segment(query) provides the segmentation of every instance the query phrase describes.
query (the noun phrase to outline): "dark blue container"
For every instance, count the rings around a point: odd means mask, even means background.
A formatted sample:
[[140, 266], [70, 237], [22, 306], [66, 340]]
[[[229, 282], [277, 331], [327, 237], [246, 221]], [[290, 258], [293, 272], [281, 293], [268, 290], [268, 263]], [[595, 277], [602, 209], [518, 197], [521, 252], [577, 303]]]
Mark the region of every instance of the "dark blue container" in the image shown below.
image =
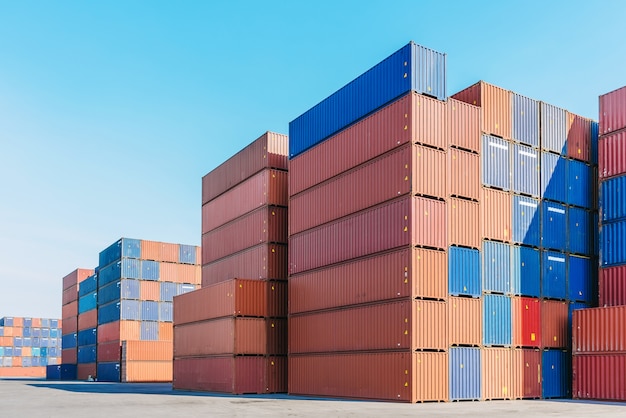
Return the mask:
[[446, 55], [417, 45], [411, 42], [358, 77], [289, 123], [289, 143], [290, 159], [296, 156], [334, 134], [359, 120], [388, 103], [411, 91], [428, 94], [441, 100], [446, 99]]
[[488, 241], [483, 241], [483, 248], [482, 253], [483, 257], [482, 270], [482, 285], [483, 291], [490, 292], [507, 293], [511, 293], [511, 265], [510, 260], [511, 250], [509, 245], [503, 243]]
[[141, 320], [146, 321], [159, 321], [159, 306], [158, 302], [154, 301], [141, 301]]
[[177, 295], [177, 285], [176, 283], [166, 282], [161, 282], [160, 287], [160, 296], [162, 301], [167, 301], [171, 302], [173, 301], [173, 297]]
[[40, 351], [40, 355], [43, 357], [47, 357], [49, 353], [48, 350], [49, 350], [48, 347], [41, 347]]
[[[136, 300], [122, 300], [120, 303], [120, 319], [125, 320], [141, 320], [141, 302]], [[157, 314], [158, 316], [158, 309]]]
[[591, 163], [597, 166], [598, 162], [598, 148], [599, 128], [599, 123], [595, 121], [591, 121]]
[[542, 354], [542, 397], [547, 399], [552, 398], [568, 398], [571, 394], [571, 353], [561, 350], [544, 350]]
[[539, 148], [539, 102], [535, 100], [513, 93], [512, 96], [512, 136], [515, 141], [529, 145], [535, 148]]
[[79, 315], [89, 311], [97, 308], [98, 302], [97, 296], [97, 292], [94, 292], [79, 298], [78, 305], [78, 309]]
[[77, 365], [75, 364], [61, 364], [60, 375], [60, 379], [63, 380], [76, 380], [77, 378]]
[[540, 178], [539, 180], [540, 169], [539, 152], [533, 148], [518, 144], [513, 145], [513, 183], [512, 188], [515, 193], [517, 193], [539, 197]]
[[61, 378], [61, 365], [48, 365], [46, 368], [46, 380], [60, 380]]
[[159, 321], [164, 322], [173, 322], [173, 303], [171, 302], [162, 301], [160, 302], [159, 303]]
[[116, 281], [107, 284], [99, 288], [98, 297], [98, 305], [102, 306], [111, 302], [120, 300], [121, 290], [121, 281]]
[[87, 364], [96, 362], [97, 354], [96, 345], [91, 345], [87, 346], [78, 346], [77, 362], [80, 364]]
[[618, 220], [622, 218], [626, 218], [626, 203], [624, 197], [626, 194], [626, 175], [621, 176], [602, 181], [600, 184], [600, 212], [602, 215], [602, 223]]
[[541, 196], [542, 198], [565, 203], [567, 200], [567, 159], [555, 154], [545, 152], [541, 152]]
[[511, 145], [509, 142], [497, 137], [488, 135], [482, 135], [482, 152], [481, 161], [482, 167], [481, 171], [482, 175], [482, 184], [504, 190], [510, 190], [511, 186], [510, 171], [510, 163]]
[[593, 193], [594, 185], [592, 179], [592, 171], [591, 166], [583, 162], [572, 160], [567, 160], [567, 182], [566, 187], [567, 189], [566, 204], [587, 208], [593, 208]]
[[120, 362], [108, 362], [104, 363], [97, 363], [97, 380], [103, 382], [120, 382]]
[[93, 292], [97, 291], [98, 285], [98, 277], [95, 275], [91, 275], [79, 284], [79, 297], [82, 297]]
[[593, 216], [592, 230], [593, 236], [592, 247], [593, 255], [597, 257], [598, 255], [599, 257], [600, 248], [600, 244], [599, 221], [599, 215], [596, 211], [595, 213], [594, 211]]
[[542, 201], [542, 244], [543, 248], [563, 251], [567, 250], [567, 207], [563, 204], [552, 202]]
[[567, 296], [566, 274], [567, 270], [567, 254], [549, 251], [542, 251], [542, 275], [541, 279], [542, 289], [542, 296], [546, 298], [565, 300]]
[[483, 344], [486, 346], [510, 346], [512, 338], [511, 330], [512, 330], [511, 298], [509, 296], [488, 294], [483, 296]]
[[159, 261], [143, 260], [141, 263], [141, 279], [157, 281], [159, 278]]
[[93, 328], [89, 329], [83, 330], [78, 331], [77, 338], [77, 344], [79, 347], [82, 346], [93, 345], [97, 343], [97, 328]]
[[481, 400], [482, 371], [480, 349], [476, 348], [456, 347], [449, 348], [449, 397], [451, 401], [464, 400]]
[[120, 308], [121, 302], [112, 302], [108, 304], [98, 307], [98, 324], [100, 325], [115, 321], [120, 320]]
[[540, 101], [541, 122], [540, 123], [541, 130], [540, 143], [542, 149], [552, 151], [564, 155], [566, 154], [567, 128], [567, 123], [566, 110]]
[[593, 250], [591, 240], [593, 235], [592, 232], [593, 213], [582, 208], [570, 207], [568, 209], [568, 230], [569, 234], [568, 241], [568, 251], [571, 253], [585, 255], [591, 255]]
[[191, 245], [179, 244], [179, 262], [185, 264], [196, 264], [196, 247]]
[[141, 259], [141, 241], [136, 239], [122, 238], [104, 250], [99, 253], [99, 268], [103, 268], [113, 262], [118, 260], [123, 257]]
[[98, 286], [101, 287], [118, 280], [121, 278], [121, 261], [117, 261], [117, 262], [110, 264], [99, 271], [98, 276]]
[[459, 247], [451, 246], [448, 253], [448, 284], [449, 294], [454, 296], [463, 295], [480, 296], [481, 292], [481, 258], [479, 250]]
[[146, 340], [155, 341], [159, 339], [159, 322], [153, 321], [142, 321], [140, 327], [140, 339], [146, 341]]
[[[72, 334], [63, 335], [62, 338], [62, 349], [76, 348], [77, 344], [77, 334], [75, 333], [70, 333]], [[33, 347], [35, 347], [34, 342], [33, 340]]]
[[517, 243], [524, 244], [529, 246], [540, 247], [540, 217], [541, 213], [539, 209], [540, 205], [539, 200], [524, 196], [512, 195], [512, 209], [513, 213], [512, 224], [512, 242]]
[[601, 243], [600, 254], [601, 266], [608, 266], [626, 264], [626, 220], [622, 220], [610, 223], [603, 223], [601, 227], [600, 234]]

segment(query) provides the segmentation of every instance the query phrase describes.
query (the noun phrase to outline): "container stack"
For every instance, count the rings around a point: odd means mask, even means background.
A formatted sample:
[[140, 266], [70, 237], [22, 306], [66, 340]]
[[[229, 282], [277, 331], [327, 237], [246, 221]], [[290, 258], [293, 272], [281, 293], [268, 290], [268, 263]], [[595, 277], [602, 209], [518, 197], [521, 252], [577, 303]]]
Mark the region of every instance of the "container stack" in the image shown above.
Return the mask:
[[624, 375], [626, 375], [626, 339], [626, 253], [624, 245], [626, 226], [626, 201], [621, 193], [625, 191], [626, 179], [626, 153], [623, 145], [626, 141], [626, 86], [599, 97], [600, 135], [598, 146], [599, 168], [600, 250], [599, 295], [599, 308], [578, 310], [573, 312], [573, 397], [580, 399], [626, 400], [626, 388], [624, 384]]
[[18, 317], [2, 317], [0, 321], [0, 377], [46, 377], [48, 365], [56, 365], [61, 364], [61, 348], [62, 321], [58, 319]]
[[444, 54], [410, 43], [303, 114], [290, 123], [289, 242], [289, 392], [293, 394], [374, 399], [410, 402], [423, 401], [444, 401], [448, 399], [447, 304], [447, 221], [446, 160], [447, 156], [445, 84], [446, 58]]
[[95, 377], [97, 373], [97, 367], [96, 363], [97, 355], [97, 329], [98, 323], [97, 318], [98, 278], [95, 272], [80, 283], [78, 293], [78, 325], [76, 333], [77, 361], [77, 379], [82, 380]]
[[173, 385], [174, 389], [213, 391], [232, 393], [270, 393], [287, 391], [287, 293], [286, 289], [287, 269], [287, 205], [288, 201], [287, 164], [288, 139], [285, 135], [268, 132], [202, 178], [202, 289], [174, 298], [174, 376]]

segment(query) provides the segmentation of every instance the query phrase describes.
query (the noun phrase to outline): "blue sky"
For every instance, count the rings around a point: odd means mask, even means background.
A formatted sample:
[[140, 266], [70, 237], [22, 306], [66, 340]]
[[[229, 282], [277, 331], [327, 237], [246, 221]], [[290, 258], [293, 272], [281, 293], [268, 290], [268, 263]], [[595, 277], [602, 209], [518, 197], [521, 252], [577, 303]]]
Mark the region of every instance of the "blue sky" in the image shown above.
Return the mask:
[[77, 267], [95, 268], [100, 251], [121, 237], [126, 237], [200, 245], [201, 177], [267, 130], [288, 133], [288, 122], [411, 40], [448, 54], [448, 94], [454, 93], [481, 79], [597, 120], [598, 96], [626, 84], [626, 3], [619, 1], [537, 1], [513, 2], [469, 1], [225, 1], [103, 1], [0, 1], [0, 316], [61, 317], [61, 278]]

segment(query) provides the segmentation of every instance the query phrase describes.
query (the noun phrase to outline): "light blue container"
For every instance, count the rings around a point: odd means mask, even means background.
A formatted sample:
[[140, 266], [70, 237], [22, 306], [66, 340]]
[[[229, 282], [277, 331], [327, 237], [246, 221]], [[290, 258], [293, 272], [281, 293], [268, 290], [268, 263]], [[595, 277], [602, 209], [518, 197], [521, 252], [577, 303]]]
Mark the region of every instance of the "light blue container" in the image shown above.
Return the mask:
[[546, 399], [555, 398], [566, 398], [571, 396], [571, 353], [561, 350], [544, 350], [542, 354], [542, 398]]
[[602, 217], [602, 222], [604, 223], [626, 218], [626, 204], [624, 196], [626, 196], [626, 175], [622, 175], [622, 176], [611, 178], [600, 183], [600, 202], [599, 206]]
[[542, 296], [546, 298], [565, 300], [567, 296], [566, 274], [567, 270], [567, 256], [565, 253], [561, 253], [549, 251], [542, 251], [542, 275], [541, 279], [542, 287]]
[[483, 257], [482, 270], [482, 274], [483, 278], [482, 282], [483, 291], [488, 292], [511, 293], [511, 265], [510, 260], [511, 250], [509, 245], [503, 243], [488, 241], [483, 241], [483, 248], [482, 253]]
[[148, 280], [157, 281], [159, 278], [159, 267], [160, 263], [158, 261], [144, 260], [141, 263], [141, 279]]
[[160, 296], [162, 301], [167, 301], [172, 302], [175, 295], [176, 297], [177, 294], [177, 285], [176, 283], [168, 282], [161, 282], [160, 287]]
[[512, 209], [513, 213], [512, 222], [512, 242], [522, 244], [534, 247], [540, 247], [540, 220], [541, 216], [539, 200], [524, 196], [512, 195]]
[[555, 154], [545, 152], [541, 152], [541, 198], [565, 203], [567, 200], [567, 159]]
[[180, 295], [196, 290], [196, 289], [195, 285], [189, 284], [184, 284], [178, 283], [177, 286], [177, 295]]
[[173, 302], [162, 301], [160, 302], [159, 303], [159, 321], [164, 322], [173, 322]]
[[593, 213], [582, 208], [570, 207], [568, 209], [568, 230], [569, 234], [568, 241], [568, 251], [571, 253], [591, 256], [593, 250], [591, 241], [593, 236], [592, 232]]
[[542, 149], [565, 155], [567, 150], [566, 148], [567, 134], [566, 126], [567, 126], [566, 112], [564, 109], [548, 104], [544, 102], [540, 102], [541, 132], [540, 144]]
[[574, 160], [567, 160], [567, 182], [566, 186], [567, 190], [566, 203], [572, 205], [590, 209], [594, 206], [593, 204], [594, 184], [592, 180], [592, 168], [586, 163]]
[[544, 201], [541, 202], [542, 208], [542, 248], [564, 251], [566, 251], [567, 247], [567, 207], [559, 203]]
[[179, 262], [183, 264], [196, 264], [196, 247], [191, 245], [179, 244]]
[[16, 347], [22, 347], [22, 337], [13, 337], [13, 346]]
[[481, 258], [479, 250], [452, 246], [448, 250], [448, 284], [449, 294], [453, 296], [463, 295], [480, 296], [481, 292]]
[[539, 102], [535, 100], [513, 93], [512, 96], [512, 136], [515, 141], [529, 145], [535, 148], [539, 147], [539, 122], [540, 118], [539, 111]]
[[140, 339], [146, 341], [146, 340], [155, 341], [159, 339], [159, 322], [153, 321], [142, 321], [140, 325]]
[[89, 311], [97, 308], [98, 301], [97, 296], [98, 298], [97, 292], [94, 292], [79, 298], [78, 305], [78, 309], [79, 315]]
[[518, 144], [513, 145], [513, 191], [520, 194], [529, 195], [535, 197], [539, 197], [540, 179], [539, 180], [540, 169], [539, 152], [533, 148]]
[[483, 296], [483, 344], [486, 346], [510, 346], [512, 338], [512, 326], [511, 299], [509, 296], [488, 294]]
[[159, 321], [159, 306], [158, 302], [154, 301], [141, 301], [141, 320], [146, 321]]
[[510, 172], [511, 146], [509, 142], [497, 137], [489, 135], [482, 135], [482, 152], [481, 161], [482, 167], [481, 171], [482, 175], [482, 184], [486, 186], [498, 188], [504, 190], [510, 190], [511, 186]]
[[141, 302], [137, 300], [122, 300], [120, 303], [120, 318], [118, 319], [125, 320], [141, 320]]
[[481, 400], [482, 371], [480, 349], [476, 348], [456, 347], [449, 348], [449, 397], [451, 401], [464, 400]]

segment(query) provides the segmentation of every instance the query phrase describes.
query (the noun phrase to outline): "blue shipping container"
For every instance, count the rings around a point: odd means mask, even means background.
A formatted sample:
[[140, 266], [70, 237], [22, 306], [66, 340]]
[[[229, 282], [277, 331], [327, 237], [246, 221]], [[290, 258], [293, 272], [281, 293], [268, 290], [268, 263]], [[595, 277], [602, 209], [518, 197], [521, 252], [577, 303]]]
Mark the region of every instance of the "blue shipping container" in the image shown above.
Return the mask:
[[567, 174], [566, 189], [567, 187], [566, 204], [587, 208], [593, 208], [593, 198], [594, 182], [592, 182], [592, 167], [586, 164], [586, 163], [574, 160], [567, 160]]
[[513, 93], [512, 96], [512, 136], [515, 141], [529, 145], [535, 148], [539, 148], [539, 102], [535, 100]]
[[[141, 320], [141, 302], [136, 300], [122, 300], [120, 303], [120, 315], [119, 319], [126, 320]], [[158, 316], [158, 309], [157, 314]]]
[[21, 347], [22, 345], [22, 337], [13, 337], [13, 346], [16, 347]]
[[62, 349], [76, 348], [77, 344], [77, 334], [75, 333], [70, 333], [72, 334], [63, 335], [62, 338]]
[[141, 301], [141, 318], [138, 318], [144, 321], [159, 321], [159, 306], [158, 302], [154, 301]]
[[4, 336], [4, 327], [2, 326], [0, 326], [0, 336]]
[[63, 380], [76, 380], [77, 378], [77, 365], [75, 364], [61, 364], [60, 379]]
[[196, 247], [191, 245], [179, 244], [179, 263], [188, 264], [196, 264]]
[[12, 357], [14, 353], [13, 354], [14, 349], [13, 347], [5, 346], [4, 349], [4, 356], [7, 357]]
[[24, 318], [23, 321], [23, 328], [32, 327], [32, 318]]
[[50, 336], [50, 329], [48, 328], [42, 328], [41, 332], [41, 336], [47, 338], [51, 337]]
[[542, 251], [542, 275], [541, 279], [542, 289], [542, 296], [546, 298], [565, 300], [567, 296], [566, 274], [567, 268], [567, 254], [549, 251]]
[[113, 302], [106, 305], [100, 306], [98, 309], [98, 324], [100, 325], [115, 321], [120, 320], [120, 306], [121, 302]]
[[136, 239], [122, 238], [99, 253], [99, 268], [103, 268], [113, 262], [118, 260], [123, 257], [141, 259], [141, 241]]
[[410, 91], [427, 94], [442, 100], [446, 99], [446, 55], [417, 45], [411, 42], [361, 75], [289, 123], [289, 143], [290, 159], [298, 155], [332, 135], [359, 120], [388, 103]]
[[561, 204], [547, 201], [542, 201], [542, 248], [566, 251], [567, 247], [567, 207]]
[[601, 266], [605, 266], [620, 265], [626, 263], [626, 220], [622, 220], [610, 223], [603, 223], [600, 230], [601, 245], [600, 252]]
[[449, 397], [451, 401], [462, 400], [481, 400], [482, 371], [480, 349], [476, 348], [454, 347], [449, 348]]
[[481, 258], [479, 250], [452, 246], [449, 248], [448, 257], [448, 284], [449, 294], [454, 296], [463, 295], [480, 296], [481, 292]]
[[94, 363], [96, 362], [97, 354], [96, 345], [92, 345], [88, 346], [79, 346], [78, 349], [77, 360], [78, 364], [83, 364]]
[[500, 138], [488, 135], [482, 135], [482, 155], [481, 159], [482, 169], [482, 183], [487, 186], [494, 187], [504, 190], [510, 190], [510, 143]]
[[557, 155], [545, 152], [541, 152], [541, 196], [542, 198], [565, 203], [567, 200], [567, 159]]
[[488, 241], [483, 241], [482, 285], [483, 291], [490, 292], [511, 293], [511, 267], [510, 258], [511, 250], [509, 245], [503, 243]]
[[566, 125], [567, 127], [566, 111], [562, 109], [544, 102], [540, 102], [541, 120], [541, 149], [552, 151], [562, 155], [566, 155], [566, 148], [567, 134]]
[[159, 303], [159, 321], [164, 322], [173, 322], [173, 302], [162, 301], [160, 302]]
[[99, 288], [98, 297], [98, 305], [102, 306], [111, 302], [120, 300], [121, 290], [121, 281], [114, 281], [103, 286]]
[[61, 378], [61, 365], [48, 365], [46, 368], [46, 380], [60, 380]]
[[41, 327], [44, 328], [49, 328], [50, 326], [50, 319], [46, 318], [42, 318], [41, 321]]
[[98, 381], [105, 382], [120, 382], [120, 363], [116, 362], [109, 362], [105, 363], [97, 363], [97, 375]]
[[22, 347], [13, 347], [13, 355], [14, 357], [18, 357], [22, 356]]
[[32, 327], [32, 337], [41, 337], [42, 335], [41, 330], [42, 329], [38, 327], [34, 327], [33, 329]]
[[600, 183], [600, 200], [599, 207], [603, 223], [626, 218], [626, 202], [622, 193], [626, 193], [626, 175], [625, 175], [604, 180]]
[[512, 197], [512, 209], [513, 213], [512, 224], [512, 242], [536, 247], [540, 247], [540, 220], [539, 201], [529, 197], [514, 195]]
[[196, 286], [191, 284], [184, 284], [178, 283], [177, 286], [177, 295], [180, 295], [196, 290]]
[[510, 346], [512, 338], [512, 331], [511, 297], [503, 295], [483, 295], [483, 344], [486, 346]]
[[86, 312], [97, 308], [98, 303], [97, 300], [97, 292], [94, 292], [79, 298], [78, 305], [78, 311], [80, 315]]
[[177, 295], [177, 285], [176, 283], [168, 282], [161, 282], [160, 287], [160, 296], [162, 301], [167, 301], [171, 302], [173, 301], [173, 297]]
[[593, 219], [593, 215], [591, 212], [581, 208], [569, 207], [568, 210], [568, 251], [571, 253], [586, 255], [591, 255], [592, 251], [592, 244], [591, 240], [593, 235], [591, 232]]
[[544, 350], [542, 354], [542, 397], [547, 399], [550, 398], [565, 398], [570, 396], [571, 392], [571, 361], [570, 363], [571, 354], [566, 351], [558, 350]]
[[141, 263], [141, 279], [157, 281], [159, 278], [159, 261], [143, 260]]
[[31, 343], [32, 343], [31, 346], [34, 347], [41, 347], [41, 338], [39, 337], [33, 337]]
[[598, 164], [598, 148], [599, 128], [599, 123], [596, 121], [591, 121], [591, 164], [596, 165]]
[[58, 328], [59, 326], [59, 320], [57, 319], [50, 319], [50, 328]]
[[513, 151], [513, 192], [528, 195], [539, 197], [540, 178], [539, 180], [540, 169], [539, 154], [537, 150], [520, 144], [515, 144]]
[[140, 339], [146, 341], [144, 340], [148, 340], [155, 341], [159, 339], [159, 322], [153, 321], [142, 321], [140, 327]]
[[89, 328], [91, 329], [82, 330], [78, 331], [77, 338], [77, 344], [79, 347], [82, 346], [92, 345], [97, 343], [97, 328]]
[[98, 277], [95, 275], [91, 275], [83, 281], [79, 283], [79, 297], [81, 297], [96, 291], [98, 287]]

